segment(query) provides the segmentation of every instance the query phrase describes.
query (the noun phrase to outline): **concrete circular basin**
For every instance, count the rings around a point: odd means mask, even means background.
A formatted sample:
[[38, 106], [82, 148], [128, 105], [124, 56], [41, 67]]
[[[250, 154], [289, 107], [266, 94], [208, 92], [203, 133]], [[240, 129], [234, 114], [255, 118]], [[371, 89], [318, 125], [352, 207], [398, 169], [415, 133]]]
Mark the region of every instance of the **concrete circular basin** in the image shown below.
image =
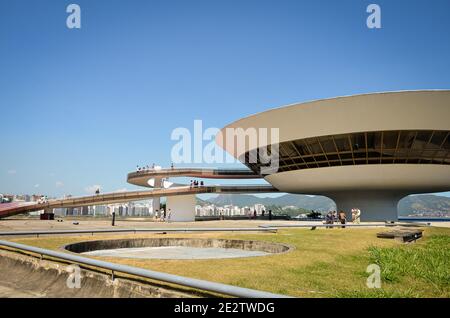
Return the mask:
[[65, 249], [72, 252], [90, 256], [111, 257], [143, 259], [207, 259], [234, 258], [264, 256], [288, 252], [291, 248], [290, 246], [278, 243], [248, 240], [208, 239], [186, 238], [137, 238], [135, 239], [125, 239], [103, 240], [87, 241], [75, 243], [64, 246]]

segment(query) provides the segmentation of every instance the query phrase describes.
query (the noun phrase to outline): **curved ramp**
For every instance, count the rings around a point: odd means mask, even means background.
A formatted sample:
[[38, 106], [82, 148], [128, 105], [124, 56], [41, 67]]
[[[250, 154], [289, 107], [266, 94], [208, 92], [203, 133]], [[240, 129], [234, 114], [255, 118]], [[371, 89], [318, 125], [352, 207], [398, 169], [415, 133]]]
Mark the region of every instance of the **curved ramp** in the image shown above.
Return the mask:
[[216, 169], [194, 168], [170, 168], [166, 169], [150, 169], [129, 173], [127, 177], [127, 182], [135, 185], [147, 187], [151, 187], [148, 182], [151, 179], [175, 177], [190, 177], [195, 178], [218, 179], [255, 179], [264, 178], [260, 175], [256, 174], [252, 171], [248, 169]]
[[43, 210], [47, 209], [76, 207], [118, 203], [143, 200], [155, 197], [162, 197], [182, 195], [209, 193], [264, 193], [279, 192], [279, 190], [270, 185], [223, 185], [219, 186], [203, 186], [197, 187], [183, 186], [168, 188], [156, 188], [152, 190], [142, 191], [119, 192], [79, 197], [55, 200], [51, 200], [43, 204], [31, 203], [9, 203], [0, 205], [0, 218], [2, 218], [18, 214]]

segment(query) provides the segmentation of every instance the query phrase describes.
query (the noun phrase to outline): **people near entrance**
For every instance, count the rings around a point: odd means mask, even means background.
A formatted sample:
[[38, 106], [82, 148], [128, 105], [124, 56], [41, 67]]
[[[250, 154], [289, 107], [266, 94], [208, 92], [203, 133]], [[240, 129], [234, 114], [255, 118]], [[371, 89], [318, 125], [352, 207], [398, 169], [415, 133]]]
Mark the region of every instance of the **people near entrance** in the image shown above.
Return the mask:
[[338, 221], [338, 218], [337, 213], [338, 212], [334, 211], [332, 213], [332, 224], [333, 224]]
[[[334, 223], [333, 216], [333, 211], [330, 211], [326, 214], [325, 219], [325, 224], [329, 225]], [[326, 228], [332, 228], [332, 226], [326, 226]]]
[[191, 180], [190, 183], [190, 188], [196, 188], [200, 186], [201, 187], [205, 186], [204, 185], [204, 182], [203, 181]]
[[355, 208], [353, 209], [352, 210], [352, 222], [355, 224], [360, 224], [360, 219], [361, 213], [360, 209], [356, 208]]
[[160, 214], [161, 221], [164, 222], [166, 218], [166, 211], [163, 209], [161, 209]]
[[[341, 210], [338, 215], [339, 220], [341, 224], [345, 225], [346, 223], [346, 213], [342, 210]], [[345, 228], [345, 226], [340, 227], [343, 228]]]
[[170, 223], [171, 221], [172, 212], [171, 209], [168, 209], [167, 218], [167, 222]]

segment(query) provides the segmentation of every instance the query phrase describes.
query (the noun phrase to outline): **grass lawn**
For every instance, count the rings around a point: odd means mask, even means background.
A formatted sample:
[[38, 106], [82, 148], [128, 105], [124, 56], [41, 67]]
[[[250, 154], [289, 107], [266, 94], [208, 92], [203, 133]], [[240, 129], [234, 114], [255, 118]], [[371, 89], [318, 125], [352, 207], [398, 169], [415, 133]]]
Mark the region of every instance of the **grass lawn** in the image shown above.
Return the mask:
[[[402, 244], [393, 240], [376, 238], [376, 234], [381, 228], [353, 229], [346, 229], [319, 229], [312, 231], [308, 229], [289, 229], [281, 230], [277, 233], [212, 233], [190, 234], [167, 234], [166, 237], [194, 237], [263, 240], [284, 243], [296, 247], [293, 251], [283, 254], [260, 257], [229, 259], [197, 260], [147, 260], [112, 258], [105, 257], [101, 259], [113, 262], [191, 277], [300, 297], [450, 297], [450, 228], [425, 228], [424, 237], [416, 243]], [[51, 249], [59, 249], [65, 244], [87, 240], [145, 237], [162, 237], [157, 234], [69, 236], [12, 239], [16, 242]], [[367, 266], [374, 263], [381, 267], [382, 281], [381, 289], [369, 289], [366, 285], [368, 274], [366, 270]]]

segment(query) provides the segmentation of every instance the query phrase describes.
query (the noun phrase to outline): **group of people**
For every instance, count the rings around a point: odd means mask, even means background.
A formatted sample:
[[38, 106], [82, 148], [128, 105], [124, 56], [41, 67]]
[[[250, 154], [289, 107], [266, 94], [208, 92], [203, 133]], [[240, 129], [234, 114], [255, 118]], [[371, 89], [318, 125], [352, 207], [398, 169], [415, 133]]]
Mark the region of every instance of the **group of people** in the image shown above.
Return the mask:
[[[154, 163], [150, 166], [148, 165], [141, 167], [138, 165], [136, 167], [136, 171], [137, 173], [141, 172], [145, 172], [153, 170], [155, 170], [155, 165]], [[174, 169], [174, 165], [175, 164], [171, 163], [171, 169]]]
[[157, 210], [155, 211], [154, 216], [154, 217], [156, 221], [160, 221], [170, 223], [171, 221], [172, 212], [171, 209], [168, 209], [167, 214], [166, 211], [163, 209], [160, 210], [162, 211]]
[[144, 172], [152, 170], [155, 170], [155, 166], [154, 162], [151, 166], [147, 165], [147, 166], [140, 167], [138, 164], [136, 167], [136, 172]]
[[198, 182], [200, 181], [194, 180], [190, 180], [190, 188], [196, 188], [200, 186], [201, 187], [205, 186], [204, 185], [204, 182], [202, 181]]
[[[342, 224], [341, 228], [345, 228], [345, 224], [347, 223], [347, 215], [345, 211], [341, 210], [338, 214], [336, 211], [329, 211], [325, 217], [325, 224], [333, 224], [337, 222], [341, 224]], [[360, 209], [354, 208], [351, 211], [351, 221], [355, 224], [359, 224], [360, 222], [360, 217], [361, 213]], [[327, 226], [327, 228], [332, 228], [332, 226]]]
[[[253, 212], [251, 211], [248, 212], [247, 215], [249, 218], [250, 219], [257, 219], [258, 214], [257, 213], [256, 209], [254, 209]], [[266, 213], [267, 212], [263, 209], [260, 214], [262, 218], [265, 218]], [[269, 220], [272, 220], [272, 210], [268, 210], [268, 214]]]

